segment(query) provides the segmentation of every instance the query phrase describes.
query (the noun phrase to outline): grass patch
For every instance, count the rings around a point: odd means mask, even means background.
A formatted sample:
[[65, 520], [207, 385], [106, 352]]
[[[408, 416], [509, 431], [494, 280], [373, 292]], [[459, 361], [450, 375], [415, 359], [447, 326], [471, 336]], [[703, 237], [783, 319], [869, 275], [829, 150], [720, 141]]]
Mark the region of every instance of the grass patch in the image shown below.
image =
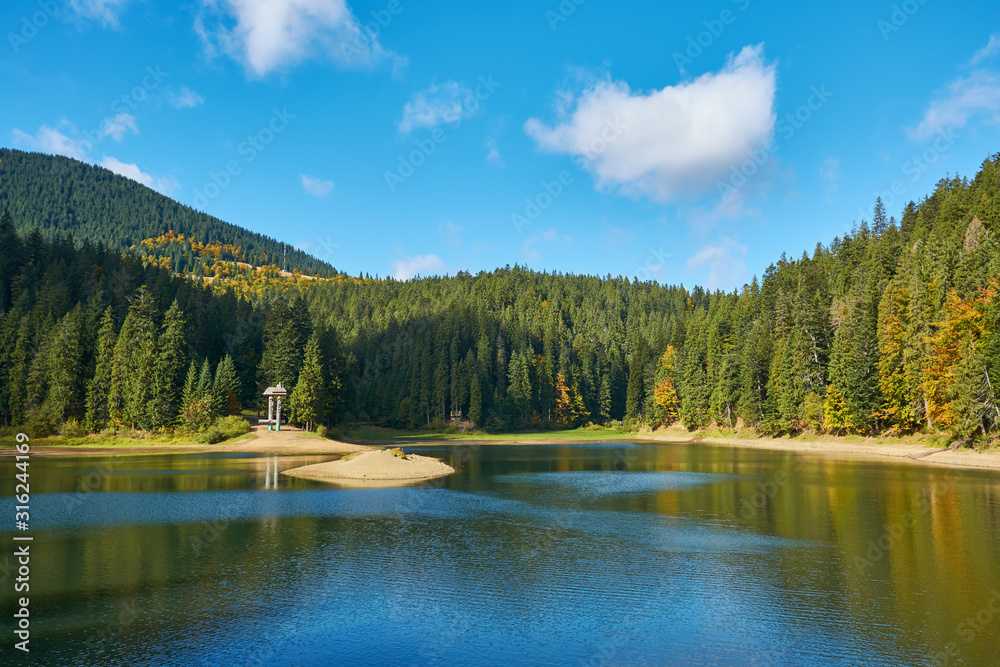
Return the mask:
[[510, 441], [533, 440], [578, 441], [611, 440], [620, 439], [629, 435], [613, 429], [592, 426], [575, 429], [526, 431], [503, 433], [487, 433], [483, 432], [451, 433], [436, 431], [414, 431], [400, 430], [377, 427], [364, 427], [347, 430], [344, 436], [347, 440], [370, 443], [425, 442], [442, 442], [476, 440], [483, 441]]

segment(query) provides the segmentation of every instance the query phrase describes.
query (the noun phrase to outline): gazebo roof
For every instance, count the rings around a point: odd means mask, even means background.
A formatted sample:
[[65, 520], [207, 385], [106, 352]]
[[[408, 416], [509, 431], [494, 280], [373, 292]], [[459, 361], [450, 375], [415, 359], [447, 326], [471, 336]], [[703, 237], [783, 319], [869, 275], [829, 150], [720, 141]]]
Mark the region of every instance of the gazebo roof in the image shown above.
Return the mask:
[[276, 387], [268, 387], [264, 392], [263, 396], [272, 396], [287, 395], [287, 391], [282, 385], [280, 381]]

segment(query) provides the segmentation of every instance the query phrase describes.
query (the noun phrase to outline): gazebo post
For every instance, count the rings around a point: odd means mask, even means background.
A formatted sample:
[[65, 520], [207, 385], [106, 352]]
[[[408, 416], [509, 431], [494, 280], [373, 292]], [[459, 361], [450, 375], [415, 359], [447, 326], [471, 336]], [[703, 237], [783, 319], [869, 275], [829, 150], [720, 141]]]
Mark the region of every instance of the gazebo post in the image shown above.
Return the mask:
[[274, 387], [268, 387], [263, 394], [268, 398], [268, 414], [266, 422], [268, 425], [268, 430], [280, 430], [282, 405], [282, 398], [288, 394], [280, 382]]

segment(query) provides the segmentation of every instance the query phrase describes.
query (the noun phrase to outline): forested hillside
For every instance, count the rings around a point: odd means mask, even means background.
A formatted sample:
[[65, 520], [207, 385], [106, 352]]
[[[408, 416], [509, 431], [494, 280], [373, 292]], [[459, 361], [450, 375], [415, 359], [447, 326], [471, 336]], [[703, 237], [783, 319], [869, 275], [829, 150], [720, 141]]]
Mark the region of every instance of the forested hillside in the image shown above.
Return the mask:
[[[78, 241], [86, 240], [122, 252], [146, 239], [156, 237], [171, 230], [204, 243], [221, 243], [240, 248], [241, 260], [258, 266], [270, 264], [282, 265], [284, 248], [281, 242], [228, 223], [181, 204], [143, 185], [98, 166], [93, 166], [67, 157], [0, 148], [0, 211], [9, 210], [19, 233], [38, 228], [46, 238], [69, 233]], [[312, 275], [331, 275], [336, 272], [329, 264], [289, 246], [287, 250], [287, 268]]]
[[764, 432], [903, 433], [929, 428], [966, 442], [994, 438], [1000, 421], [996, 381], [1000, 372], [1000, 154], [986, 161], [975, 179], [944, 179], [924, 201], [906, 206], [898, 221], [879, 206], [853, 232], [794, 260], [783, 256], [760, 277], [732, 294], [629, 280], [540, 273], [517, 268], [405, 282], [343, 279], [275, 283], [260, 291], [239, 291], [222, 275], [209, 287], [138, 258], [30, 235], [19, 242], [5, 224], [0, 279], [0, 411], [5, 422], [53, 430], [68, 418], [83, 420], [89, 428], [203, 428], [213, 417], [255, 404], [261, 387], [281, 381], [291, 389], [292, 417], [302, 423], [369, 422], [406, 428], [436, 426], [458, 416], [490, 429], [569, 426], [624, 420], [626, 425], [745, 426]]

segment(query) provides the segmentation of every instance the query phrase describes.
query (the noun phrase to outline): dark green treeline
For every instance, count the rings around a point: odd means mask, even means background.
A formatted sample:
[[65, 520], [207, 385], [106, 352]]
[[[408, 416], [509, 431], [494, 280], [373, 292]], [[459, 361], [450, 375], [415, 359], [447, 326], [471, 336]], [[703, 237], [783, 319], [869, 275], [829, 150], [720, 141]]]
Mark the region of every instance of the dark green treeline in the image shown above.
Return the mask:
[[[0, 294], [0, 377], [5, 379], [0, 405], [5, 422], [23, 423], [40, 414], [53, 429], [70, 416], [94, 426], [88, 394], [107, 385], [119, 425], [152, 428], [192, 422], [190, 397], [228, 383], [215, 377], [232, 372], [231, 390], [213, 389], [211, 416], [256, 404], [261, 387], [281, 380], [290, 388], [293, 417], [303, 423], [367, 422], [398, 427], [438, 426], [459, 414], [484, 428], [507, 429], [609, 422], [665, 424], [678, 419], [687, 427], [745, 424], [771, 434], [806, 430], [865, 433], [945, 428], [962, 438], [993, 436], [1000, 420], [994, 378], [1000, 376], [1000, 298], [990, 282], [1000, 274], [1000, 157], [987, 159], [975, 179], [943, 179], [927, 199], [906, 206], [897, 222], [878, 202], [871, 221], [797, 259], [782, 258], [734, 294], [643, 283], [624, 278], [554, 275], [515, 268], [414, 281], [335, 280], [270, 292], [249, 303], [86, 245], [75, 249], [68, 240], [45, 242], [38, 234], [5, 242]], [[153, 378], [139, 398], [113, 393], [116, 372]], [[52, 350], [70, 349], [78, 341], [73, 363], [60, 362]], [[117, 348], [142, 359], [116, 360]], [[96, 412], [105, 415], [103, 392]]]

